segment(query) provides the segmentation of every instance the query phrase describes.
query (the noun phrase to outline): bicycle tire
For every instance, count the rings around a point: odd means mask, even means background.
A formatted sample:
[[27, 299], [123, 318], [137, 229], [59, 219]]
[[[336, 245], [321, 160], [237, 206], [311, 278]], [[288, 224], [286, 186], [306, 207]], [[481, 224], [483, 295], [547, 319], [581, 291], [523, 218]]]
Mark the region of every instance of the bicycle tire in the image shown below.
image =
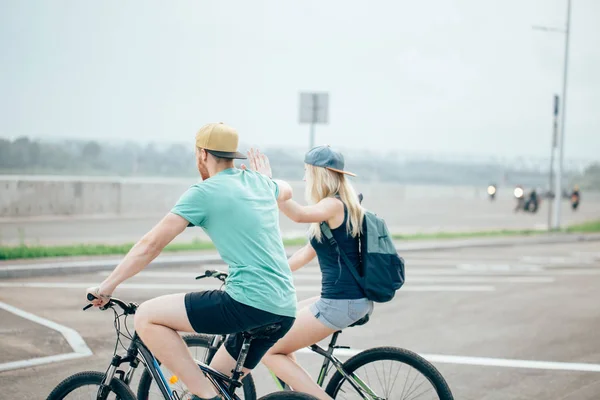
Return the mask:
[[318, 398], [308, 394], [300, 392], [286, 391], [276, 392], [263, 396], [258, 400], [318, 400]]
[[[100, 385], [104, 379], [105, 374], [97, 371], [87, 371], [83, 372], [77, 373], [65, 379], [57, 385], [47, 398], [47, 400], [62, 400], [71, 392], [80, 387], [90, 385]], [[117, 378], [113, 378], [110, 384], [110, 390], [117, 395], [117, 398], [121, 400], [135, 400], [136, 398], [130, 388], [123, 382]]]
[[[144, 368], [138, 387], [137, 394], [137, 400], [148, 400], [151, 385], [153, 379], [147, 368]], [[188, 335], [182, 337], [188, 347], [201, 347], [208, 348], [212, 342], [214, 335], [198, 334]], [[255, 383], [251, 374], [247, 374], [242, 381], [242, 387], [244, 398], [244, 400], [257, 400]], [[212, 359], [212, 355], [209, 354], [209, 358], [205, 361], [208, 365]]]
[[[433, 385], [440, 400], [453, 400], [453, 396], [447, 383], [438, 370], [430, 363], [425, 359], [417, 354], [408, 350], [394, 347], [379, 347], [366, 350], [348, 359], [343, 365], [344, 370], [348, 373], [352, 373], [359, 368], [372, 362], [384, 360], [397, 361], [411, 366], [424, 376]], [[330, 380], [326, 388], [326, 393], [330, 396], [335, 399], [345, 379], [337, 370]]]

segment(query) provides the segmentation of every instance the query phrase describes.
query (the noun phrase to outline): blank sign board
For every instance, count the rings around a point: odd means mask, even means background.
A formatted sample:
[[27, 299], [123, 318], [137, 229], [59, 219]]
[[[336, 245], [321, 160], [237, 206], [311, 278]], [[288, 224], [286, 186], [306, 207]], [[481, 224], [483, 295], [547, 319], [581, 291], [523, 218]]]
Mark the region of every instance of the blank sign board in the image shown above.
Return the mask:
[[299, 115], [300, 123], [327, 124], [328, 122], [329, 94], [324, 92], [306, 92], [304, 93], [300, 93], [300, 109]]

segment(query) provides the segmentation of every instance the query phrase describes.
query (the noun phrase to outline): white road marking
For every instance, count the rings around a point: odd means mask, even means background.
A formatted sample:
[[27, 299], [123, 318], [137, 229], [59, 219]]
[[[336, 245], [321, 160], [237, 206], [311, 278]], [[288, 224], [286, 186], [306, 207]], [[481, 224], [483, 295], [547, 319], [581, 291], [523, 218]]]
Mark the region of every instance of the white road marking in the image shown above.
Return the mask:
[[476, 270], [470, 271], [466, 270], [448, 269], [412, 269], [406, 271], [407, 276], [418, 276], [441, 275], [466, 276], [505, 276], [518, 274], [522, 276], [536, 276], [541, 273], [545, 276], [575, 276], [600, 275], [600, 268], [592, 269], [570, 269], [559, 270], [551, 269], [543, 269], [539, 271], [522, 271], [506, 270], [502, 271]]
[[[553, 370], [591, 372], [600, 372], [600, 364], [558, 362], [510, 359], [479, 357], [472, 357], [448, 355], [430, 354], [419, 354], [428, 361], [435, 363], [460, 364], [465, 365], [487, 366], [496, 367]], [[334, 355], [342, 357], [351, 357], [365, 350], [351, 349], [336, 349]], [[308, 354], [316, 354], [309, 349], [305, 348], [298, 351], [299, 353]]]
[[[91, 267], [115, 266], [122, 260], [122, 256], [118, 258], [111, 258], [91, 260], [69, 261], [62, 261], [47, 263], [19, 264], [5, 266], [1, 269], [10, 271], [27, 270], [62, 269], [66, 270], [74, 268]], [[180, 263], [192, 263], [196, 262], [200, 265], [204, 262], [212, 262], [218, 257], [211, 253], [206, 254], [186, 255], [161, 255], [155, 259], [152, 263], [158, 264], [163, 263], [175, 264]]]
[[[552, 277], [532, 277], [510, 276], [486, 277], [475, 277], [471, 276], [461, 277], [431, 277], [427, 276], [421, 277], [414, 273], [406, 273], [409, 276], [408, 283], [416, 282], [423, 283], [494, 283], [498, 282], [511, 283], [550, 283], [556, 280]], [[149, 278], [155, 278], [188, 279], [192, 280], [199, 275], [195, 272], [167, 271], [142, 271], [136, 275], [136, 277]], [[294, 275], [294, 281], [321, 281], [321, 274], [316, 270], [314, 274]], [[100, 271], [98, 275], [103, 276], [107, 276], [111, 273], [107, 271]]]
[[50, 356], [17, 361], [0, 364], [0, 371], [10, 370], [20, 368], [25, 368], [43, 364], [90, 356], [92, 352], [78, 332], [72, 329], [17, 308], [6, 303], [0, 302], [0, 308], [12, 313], [18, 316], [47, 327], [61, 333], [74, 352]]
[[[458, 285], [454, 286], [440, 285], [423, 285], [419, 286], [406, 284], [401, 290], [405, 292], [486, 292], [495, 291], [495, 286], [479, 285]], [[85, 289], [97, 285], [97, 282], [92, 283], [80, 282], [0, 282], [0, 288], [29, 288], [52, 289]], [[130, 283], [119, 284], [119, 289], [144, 290], [186, 290], [215, 289], [220, 285], [180, 284]], [[307, 286], [301, 285], [296, 287], [296, 292], [319, 292], [322, 286]]]
[[596, 262], [596, 259], [593, 257], [572, 257], [550, 256], [524, 256], [520, 258], [520, 260], [527, 263], [542, 264], [552, 264], [556, 265], [575, 264], [573, 265], [582, 264], [592, 264]]
[[455, 266], [459, 269], [471, 271], [511, 271], [515, 272], [520, 271], [540, 271], [544, 268], [538, 265], [526, 264], [459, 264]]
[[407, 273], [407, 282], [423, 282], [454, 283], [551, 283], [555, 281], [555, 277], [529, 276], [524, 277], [516, 276], [507, 276], [485, 277], [466, 276], [462, 277], [452, 276], [454, 277], [426, 277], [412, 276]]
[[35, 366], [64, 361], [81, 358], [87, 357], [92, 354], [83, 354], [72, 352], [73, 353], [68, 353], [44, 357], [34, 358], [25, 360], [21, 360], [13, 362], [9, 362], [0, 364], [0, 372], [18, 369], [34, 367]]
[[596, 260], [600, 260], [600, 252], [588, 251], [575, 251], [570, 254], [574, 257], [582, 257], [588, 259]]

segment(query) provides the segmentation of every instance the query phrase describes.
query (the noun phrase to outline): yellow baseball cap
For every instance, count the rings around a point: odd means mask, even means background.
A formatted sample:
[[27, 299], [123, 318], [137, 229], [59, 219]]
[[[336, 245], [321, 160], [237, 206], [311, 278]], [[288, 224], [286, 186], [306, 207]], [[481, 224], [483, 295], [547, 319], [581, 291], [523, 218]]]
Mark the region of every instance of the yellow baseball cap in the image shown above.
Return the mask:
[[207, 124], [200, 128], [200, 129], [196, 135], [196, 146], [205, 150], [217, 157], [235, 159], [246, 159], [247, 157], [238, 151], [238, 147], [239, 137], [236, 129], [221, 122]]

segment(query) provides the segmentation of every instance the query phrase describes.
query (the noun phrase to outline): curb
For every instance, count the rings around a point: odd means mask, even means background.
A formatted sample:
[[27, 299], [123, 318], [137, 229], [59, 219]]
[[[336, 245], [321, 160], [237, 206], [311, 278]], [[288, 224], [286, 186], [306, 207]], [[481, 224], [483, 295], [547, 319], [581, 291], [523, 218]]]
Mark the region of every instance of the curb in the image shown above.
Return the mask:
[[[63, 275], [77, 273], [87, 273], [114, 269], [118, 263], [123, 258], [114, 258], [110, 259], [81, 261], [69, 261], [50, 263], [31, 264], [9, 265], [0, 269], [0, 279], [23, 278], [42, 276], [48, 276]], [[205, 255], [183, 256], [160, 256], [150, 263], [149, 267], [163, 267], [173, 265], [201, 265], [224, 264], [218, 254], [207, 254]]]
[[404, 242], [397, 246], [399, 252], [423, 251], [428, 250], [447, 250], [467, 248], [492, 247], [519, 247], [540, 244], [550, 244], [587, 242], [600, 241], [600, 234], [593, 233], [591, 234], [574, 234], [539, 235], [529, 236], [513, 237], [481, 239], [474, 238], [470, 239], [438, 241], [432, 241], [431, 243], [421, 242], [411, 246], [408, 242]]
[[[600, 241], [600, 234], [557, 234], [559, 235], [503, 238], [452, 240], [413, 243], [407, 242], [397, 243], [398, 253], [425, 251], [438, 251], [468, 248], [503, 247], [512, 247], [545, 244], [571, 243]], [[123, 257], [115, 257], [108, 259], [81, 261], [68, 261], [48, 263], [21, 264], [9, 265], [0, 268], [0, 279], [28, 278], [30, 277], [63, 275], [77, 273], [87, 273], [113, 269]], [[162, 267], [174, 265], [224, 265], [218, 253], [211, 252], [210, 254], [183, 255], [172, 256], [162, 255], [150, 263], [149, 267]]]

